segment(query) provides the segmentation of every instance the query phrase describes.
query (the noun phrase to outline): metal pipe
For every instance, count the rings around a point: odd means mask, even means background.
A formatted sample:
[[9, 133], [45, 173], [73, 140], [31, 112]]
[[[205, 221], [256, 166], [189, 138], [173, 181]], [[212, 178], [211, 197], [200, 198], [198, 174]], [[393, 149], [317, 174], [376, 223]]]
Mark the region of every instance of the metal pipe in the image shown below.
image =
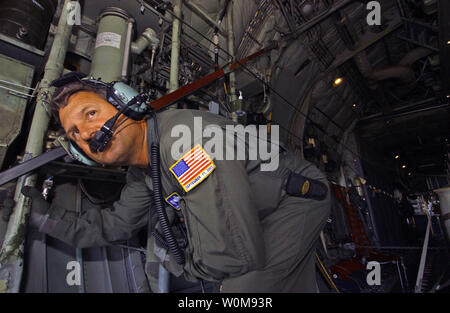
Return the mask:
[[423, 277], [426, 260], [428, 247], [430, 230], [431, 228], [431, 218], [429, 218], [428, 221], [426, 230], [425, 237], [423, 244], [419, 268], [416, 281], [415, 289], [415, 293], [419, 293], [422, 292], [422, 287]]
[[378, 118], [374, 118], [370, 120], [372, 121], [370, 122], [375, 121], [390, 119], [405, 116], [418, 113], [423, 112], [441, 109], [450, 107], [450, 105], [446, 103], [438, 105], [432, 106], [431, 106], [419, 109], [412, 110], [395, 114], [386, 115], [382, 115]]
[[129, 19], [127, 25], [127, 32], [125, 46], [122, 68], [122, 80], [126, 80], [127, 79], [127, 75], [129, 62], [129, 58], [131, 41], [133, 27], [133, 23], [134, 23], [133, 19]]
[[171, 92], [177, 90], [179, 87], [179, 63], [180, 41], [180, 37], [181, 25], [180, 21], [181, 15], [181, 7], [182, 5], [181, 0], [175, 0], [174, 3], [173, 12], [175, 17], [172, 24], [172, 36], [171, 55], [170, 78], [170, 82], [169, 91]]
[[201, 8], [190, 0], [185, 0], [184, 3], [189, 10], [190, 10], [212, 27], [218, 30], [218, 33], [225, 37], [227, 34], [218, 23], [211, 18], [208, 14], [208, 13], [204, 12], [202, 8]]
[[[230, 62], [234, 62], [235, 57], [234, 48], [234, 43], [233, 24], [232, 26], [233, 18], [233, 1], [231, 1], [231, 2], [228, 6], [227, 16], [227, 20], [228, 42], [228, 54], [229, 54], [231, 58]], [[230, 101], [232, 102], [236, 100], [235, 76], [235, 75], [234, 71], [229, 74], [230, 88], [230, 96], [231, 94]]]
[[[414, 107], [421, 105], [426, 104], [437, 101], [437, 98], [431, 97], [433, 98], [428, 98], [428, 99], [413, 103], [403, 106], [395, 108], [391, 111], [395, 112], [402, 111], [402, 110]], [[383, 116], [383, 114], [381, 113], [376, 113], [359, 119], [359, 121], [365, 121], [370, 120], [374, 118]]]
[[[65, 0], [60, 17], [50, 53], [45, 67], [43, 80], [41, 80], [31, 127], [25, 150], [24, 161], [41, 154], [43, 150], [44, 137], [47, 130], [50, 119], [50, 115], [46, 109], [55, 88], [50, 87], [50, 83], [61, 75], [72, 29], [71, 23], [67, 23], [71, 0]], [[15, 194], [14, 198], [16, 203], [13, 213], [10, 218], [2, 247], [0, 251], [0, 287], [0, 292], [18, 292], [23, 270], [23, 260], [25, 233], [26, 232], [25, 217], [30, 212], [30, 204], [29, 199], [24, 197], [21, 193], [23, 185], [34, 186], [36, 182], [36, 175], [20, 177], [16, 186]]]
[[398, 35], [397, 38], [401, 39], [407, 42], [413, 43], [414, 44], [431, 50], [436, 52], [440, 52], [440, 49], [426, 44], [420, 42], [400, 35]]

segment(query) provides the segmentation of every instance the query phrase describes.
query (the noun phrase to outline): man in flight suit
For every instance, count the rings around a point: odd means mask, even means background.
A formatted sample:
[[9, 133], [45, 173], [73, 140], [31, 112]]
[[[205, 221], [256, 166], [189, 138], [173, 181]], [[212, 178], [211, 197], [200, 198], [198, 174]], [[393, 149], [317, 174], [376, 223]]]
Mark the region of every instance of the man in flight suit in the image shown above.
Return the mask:
[[[183, 274], [190, 281], [202, 280], [220, 282], [222, 292], [316, 292], [314, 258], [315, 244], [329, 214], [330, 206], [330, 195], [326, 178], [314, 165], [285, 151], [279, 153], [279, 167], [273, 171], [261, 171], [261, 159], [251, 160], [247, 155], [245, 160], [229, 160], [211, 159], [214, 168], [202, 176], [193, 186], [188, 187], [176, 174], [180, 166], [174, 167], [182, 160], [173, 158], [171, 150], [178, 138], [172, 135], [172, 129], [178, 125], [186, 125], [193, 133], [195, 117], [201, 117], [203, 129], [224, 128], [232, 122], [220, 116], [197, 110], [168, 110], [158, 113], [154, 117], [137, 121], [121, 115], [115, 125], [114, 135], [103, 152], [91, 153], [89, 144], [95, 134], [117, 111], [105, 98], [104, 92], [77, 82], [58, 88], [52, 101], [56, 114], [69, 139], [76, 143], [90, 158], [101, 164], [129, 166], [126, 184], [121, 193], [120, 199], [109, 208], [98, 210], [88, 210], [79, 215], [68, 208], [58, 207], [45, 201], [36, 188], [24, 187], [23, 193], [33, 199], [31, 221], [39, 230], [76, 247], [87, 247], [111, 245], [130, 238], [148, 224], [149, 214], [154, 208], [152, 179], [149, 173], [150, 163], [150, 142], [159, 136], [162, 191], [164, 198], [176, 193], [180, 196], [179, 207], [175, 209], [167, 203], [166, 211], [169, 216], [180, 214], [187, 233], [187, 245], [184, 250], [185, 265], [174, 264], [171, 254], [161, 256], [164, 266], [175, 275]], [[191, 147], [180, 152], [185, 158], [197, 142], [205, 160], [209, 159], [208, 151], [203, 150], [207, 138], [192, 138]], [[314, 186], [322, 192], [319, 198], [308, 197], [308, 190]], [[153, 220], [150, 227], [158, 229], [158, 222]], [[155, 121], [159, 135], [155, 134]]]

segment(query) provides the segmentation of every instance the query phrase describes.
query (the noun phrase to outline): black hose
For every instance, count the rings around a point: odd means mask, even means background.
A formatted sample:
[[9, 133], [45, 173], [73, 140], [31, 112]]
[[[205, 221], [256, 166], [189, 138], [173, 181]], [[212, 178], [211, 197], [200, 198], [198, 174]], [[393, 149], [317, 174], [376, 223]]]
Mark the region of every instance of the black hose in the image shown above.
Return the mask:
[[161, 179], [160, 168], [160, 154], [159, 143], [152, 142], [151, 147], [151, 170], [153, 186], [154, 200], [156, 208], [156, 212], [158, 216], [163, 236], [168, 247], [169, 252], [174, 258], [177, 263], [181, 265], [185, 264], [184, 252], [180, 248], [175, 238], [172, 230], [168, 222], [168, 218], [163, 204], [162, 195]]
[[152, 232], [152, 233], [155, 239], [155, 242], [161, 247], [167, 250], [169, 250], [169, 248], [165, 240], [161, 234], [156, 230]]

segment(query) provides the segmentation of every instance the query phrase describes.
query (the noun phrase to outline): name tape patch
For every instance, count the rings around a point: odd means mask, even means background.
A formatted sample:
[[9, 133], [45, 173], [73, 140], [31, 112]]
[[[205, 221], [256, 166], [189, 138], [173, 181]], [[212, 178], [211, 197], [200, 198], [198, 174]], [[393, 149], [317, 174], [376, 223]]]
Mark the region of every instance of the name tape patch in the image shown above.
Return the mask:
[[187, 192], [191, 190], [201, 182], [208, 176], [210, 175], [215, 168], [215, 166], [212, 160], [199, 144], [192, 149], [188, 152], [180, 159], [170, 167], [170, 170], [183, 188]]

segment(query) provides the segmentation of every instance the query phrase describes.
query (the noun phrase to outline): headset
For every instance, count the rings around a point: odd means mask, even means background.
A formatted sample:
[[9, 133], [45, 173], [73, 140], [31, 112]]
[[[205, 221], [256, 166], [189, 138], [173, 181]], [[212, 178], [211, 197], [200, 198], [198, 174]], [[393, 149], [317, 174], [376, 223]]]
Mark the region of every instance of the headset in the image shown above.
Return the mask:
[[[104, 123], [100, 130], [95, 133], [94, 137], [89, 143], [89, 148], [91, 152], [104, 151], [107, 145], [110, 141], [114, 133], [113, 128], [119, 117], [122, 114], [134, 120], [142, 120], [150, 111], [147, 104], [148, 96], [143, 93], [140, 94], [130, 86], [122, 82], [118, 81], [109, 83], [103, 82], [100, 78], [96, 79], [91, 77], [86, 79], [85, 73], [75, 72], [70, 72], [55, 80], [50, 85], [59, 88], [74, 82], [79, 82], [84, 85], [92, 87], [96, 89], [102, 89], [106, 90], [106, 100], [119, 111], [114, 116]], [[73, 158], [86, 165], [93, 166], [98, 166], [99, 164], [88, 157], [80, 147], [74, 142], [70, 140], [69, 151]]]

